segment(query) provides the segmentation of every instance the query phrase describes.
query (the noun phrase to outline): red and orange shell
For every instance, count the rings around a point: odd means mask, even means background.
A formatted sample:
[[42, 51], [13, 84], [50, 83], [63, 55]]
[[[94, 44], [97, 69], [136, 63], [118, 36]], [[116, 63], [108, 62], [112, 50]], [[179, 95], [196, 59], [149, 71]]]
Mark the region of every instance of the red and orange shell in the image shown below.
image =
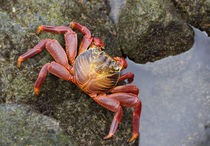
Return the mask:
[[99, 48], [93, 47], [91, 47], [91, 48], [78, 56], [75, 61], [74, 66], [74, 72], [73, 72], [77, 86], [85, 92], [89, 94], [92, 93], [103, 93], [108, 91], [114, 87], [117, 83], [119, 79], [120, 75], [121, 67], [119, 66], [119, 62], [118, 62], [113, 59], [107, 54]]

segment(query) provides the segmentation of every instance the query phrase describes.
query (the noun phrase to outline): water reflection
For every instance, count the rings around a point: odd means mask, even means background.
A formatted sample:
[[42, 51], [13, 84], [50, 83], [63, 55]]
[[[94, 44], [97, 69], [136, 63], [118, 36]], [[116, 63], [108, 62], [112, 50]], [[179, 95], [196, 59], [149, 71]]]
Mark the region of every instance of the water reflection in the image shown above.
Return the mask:
[[136, 74], [134, 83], [140, 88], [140, 94], [143, 104], [143, 108], [141, 120], [141, 127], [140, 146], [181, 146], [179, 145], [187, 146], [203, 146], [210, 145], [210, 38], [204, 33], [194, 28], [195, 36], [195, 44], [190, 50], [180, 55], [169, 57], [155, 62], [142, 65], [133, 63], [132, 61], [128, 60], [128, 70]]

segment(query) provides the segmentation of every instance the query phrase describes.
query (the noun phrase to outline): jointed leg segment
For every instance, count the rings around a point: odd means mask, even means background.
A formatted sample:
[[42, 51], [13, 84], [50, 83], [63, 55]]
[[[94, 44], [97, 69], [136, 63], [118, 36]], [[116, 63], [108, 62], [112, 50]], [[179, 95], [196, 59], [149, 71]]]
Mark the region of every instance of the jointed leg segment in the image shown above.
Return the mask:
[[73, 78], [69, 71], [63, 66], [55, 62], [50, 62], [52, 63], [48, 63], [43, 66], [42, 69], [41, 69], [35, 84], [34, 90], [37, 96], [39, 95], [39, 90], [41, 87], [46, 77], [47, 73], [48, 72], [49, 72], [56, 76], [65, 80], [72, 81], [73, 81]]
[[80, 23], [73, 22], [72, 24], [72, 28], [76, 28], [76, 29], [86, 35], [84, 36], [79, 49], [78, 55], [86, 51], [87, 49], [90, 45], [93, 40], [92, 36], [91, 38], [91, 33], [88, 28], [79, 24]]
[[121, 105], [128, 107], [134, 107], [133, 118], [133, 135], [129, 142], [131, 142], [137, 138], [139, 134], [139, 122], [141, 111], [141, 102], [138, 98], [138, 90], [134, 86], [133, 84], [134, 89], [132, 91], [132, 88], [130, 93], [125, 93], [129, 91], [127, 91], [119, 93], [113, 93], [114, 92], [121, 91], [127, 87], [125, 86], [129, 86], [131, 85], [126, 85], [118, 88], [117, 87], [112, 91], [111, 92], [114, 94], [105, 95], [107, 94], [97, 95], [90, 95], [95, 101], [104, 107], [116, 113], [113, 119], [112, 123], [110, 127], [109, 134], [105, 137], [103, 138], [106, 139], [112, 137], [116, 131], [121, 119], [122, 115], [122, 110]]
[[120, 76], [119, 82], [124, 80], [128, 79], [128, 83], [129, 83], [133, 82], [134, 78], [134, 74], [130, 72], [128, 72], [125, 74]]
[[72, 32], [74, 31], [70, 28], [65, 26], [52, 26], [46, 25], [43, 25], [39, 26], [39, 27], [37, 31], [37, 35], [38, 34], [42, 31], [50, 32], [55, 33], [61, 33]]
[[17, 64], [20, 69], [21, 63], [21, 62], [37, 54], [43, 50], [45, 48], [46, 44], [50, 39], [46, 39], [44, 40], [43, 40], [39, 43], [33, 48], [20, 56], [18, 59], [18, 64]]
[[57, 62], [67, 68], [69, 68], [68, 60], [65, 52], [61, 46], [58, 42], [57, 40], [46, 39], [44, 40], [43, 40], [33, 48], [22, 55], [18, 58], [18, 67], [20, 67], [22, 61], [23, 61], [39, 53], [40, 52], [45, 48], [47, 49], [47, 50], [56, 61]]

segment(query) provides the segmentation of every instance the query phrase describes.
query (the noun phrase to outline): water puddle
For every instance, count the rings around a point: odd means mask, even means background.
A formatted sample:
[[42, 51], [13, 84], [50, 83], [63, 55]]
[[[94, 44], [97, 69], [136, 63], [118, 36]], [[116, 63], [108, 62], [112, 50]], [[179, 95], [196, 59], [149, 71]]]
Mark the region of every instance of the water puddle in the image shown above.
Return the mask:
[[118, 23], [121, 10], [125, 5], [127, 0], [110, 0], [110, 2], [109, 3], [111, 8], [110, 15], [109, 15], [113, 22], [116, 24]]
[[199, 29], [194, 29], [195, 35], [195, 42], [192, 48], [186, 52], [176, 56], [172, 56], [152, 63], [142, 64], [136, 64], [129, 60], [128, 60], [128, 71], [135, 73], [135, 79], [133, 83], [140, 88], [140, 97], [143, 103], [143, 107], [141, 119], [141, 125], [140, 129], [141, 133], [139, 145], [144, 146], [203, 146], [210, 145], [210, 38], [205, 33], [198, 30]]

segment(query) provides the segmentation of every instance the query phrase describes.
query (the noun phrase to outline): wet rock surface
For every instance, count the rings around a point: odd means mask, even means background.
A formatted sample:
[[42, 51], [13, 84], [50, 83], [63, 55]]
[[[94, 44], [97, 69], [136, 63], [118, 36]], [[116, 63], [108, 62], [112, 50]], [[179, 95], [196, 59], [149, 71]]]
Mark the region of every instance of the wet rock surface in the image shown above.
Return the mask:
[[119, 37], [121, 48], [124, 54], [128, 55], [128, 57], [136, 62], [141, 63], [145, 63], [149, 61], [154, 61], [161, 58], [171, 55], [175, 55], [186, 50], [190, 49], [193, 43], [193, 31], [185, 22], [181, 21], [179, 14], [175, 12], [175, 9], [171, 3], [160, 1], [162, 0], [149, 0], [145, 1], [139, 0], [133, 1], [127, 1], [121, 12], [119, 19], [118, 25], [118, 29]]
[[36, 112], [32, 111], [29, 107], [25, 105], [9, 104], [0, 104], [0, 129], [1, 133], [0, 134], [1, 138], [0, 141], [0, 145], [35, 145], [39, 144], [44, 145], [67, 145], [71, 146], [72, 144], [70, 139], [60, 127], [58, 122], [54, 119], [48, 117]]
[[208, 0], [192, 0], [194, 1], [188, 0], [173, 0], [174, 3], [179, 13], [181, 14], [183, 19], [187, 21], [187, 23], [188, 23], [202, 30], [205, 30], [209, 35], [210, 33], [210, 1]]

